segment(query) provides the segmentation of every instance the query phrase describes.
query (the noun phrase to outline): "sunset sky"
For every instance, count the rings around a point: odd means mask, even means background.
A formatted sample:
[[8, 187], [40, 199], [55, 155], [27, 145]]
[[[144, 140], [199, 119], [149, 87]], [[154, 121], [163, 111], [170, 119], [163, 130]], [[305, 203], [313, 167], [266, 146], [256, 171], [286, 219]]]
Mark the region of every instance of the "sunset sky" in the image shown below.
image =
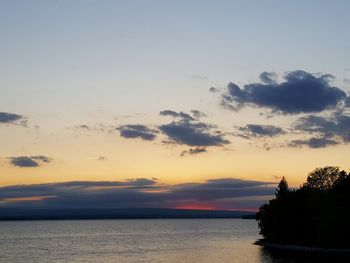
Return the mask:
[[320, 166], [333, 165], [348, 170], [350, 161], [350, 64], [350, 1], [151, 1], [38, 1], [5, 1], [0, 2], [0, 162], [0, 206], [51, 207], [156, 207], [254, 210], [273, 195], [276, 183], [284, 175], [293, 188], [305, 182], [307, 173]]

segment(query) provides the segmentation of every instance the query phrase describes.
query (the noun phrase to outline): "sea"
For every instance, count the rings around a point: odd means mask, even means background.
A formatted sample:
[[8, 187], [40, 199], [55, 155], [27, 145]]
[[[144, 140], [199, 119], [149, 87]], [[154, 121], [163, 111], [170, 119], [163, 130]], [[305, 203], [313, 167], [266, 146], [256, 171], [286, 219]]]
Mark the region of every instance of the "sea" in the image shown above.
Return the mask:
[[303, 257], [294, 258], [289, 255], [275, 254], [253, 243], [260, 238], [257, 224], [255, 220], [241, 219], [133, 219], [131, 220], [69, 220], [29, 221], [0, 221], [0, 262], [95, 262], [118, 262], [125, 263], [148, 262], [156, 263], [160, 262], [173, 263], [189, 262], [214, 263], [221, 262], [226, 263], [246, 263], [264, 262], [268, 263], [321, 262], [317, 260], [307, 259]]

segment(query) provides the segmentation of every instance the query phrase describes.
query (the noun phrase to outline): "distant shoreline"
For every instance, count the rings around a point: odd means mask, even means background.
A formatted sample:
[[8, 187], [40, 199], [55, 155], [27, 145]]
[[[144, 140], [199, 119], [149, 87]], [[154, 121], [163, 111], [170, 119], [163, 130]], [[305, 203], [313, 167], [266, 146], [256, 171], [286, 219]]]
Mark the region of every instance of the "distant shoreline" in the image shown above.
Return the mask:
[[350, 257], [350, 249], [344, 248], [328, 248], [312, 247], [296, 245], [286, 244], [281, 244], [273, 243], [262, 240], [258, 240], [253, 244], [261, 246], [267, 249], [276, 250], [284, 252], [295, 252], [303, 254], [325, 255], [328, 256], [345, 256]]
[[238, 218], [246, 219], [253, 218], [255, 214], [254, 212], [242, 211], [209, 210], [170, 209], [162, 208], [146, 208], [124, 209], [6, 209], [0, 209], [0, 221], [13, 221], [36, 220], [87, 220], [110, 219], [203, 219]]

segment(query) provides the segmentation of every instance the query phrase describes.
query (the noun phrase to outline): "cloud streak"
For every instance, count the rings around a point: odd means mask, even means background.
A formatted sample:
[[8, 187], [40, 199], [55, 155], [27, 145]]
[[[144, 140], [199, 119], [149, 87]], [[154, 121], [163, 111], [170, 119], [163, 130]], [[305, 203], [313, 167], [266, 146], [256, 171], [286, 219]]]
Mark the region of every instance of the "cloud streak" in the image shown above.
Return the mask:
[[[178, 207], [190, 204], [195, 207], [201, 207], [201, 204], [206, 204], [210, 203], [215, 209], [237, 209], [235, 208], [257, 209], [256, 205], [264, 202], [266, 198], [274, 193], [275, 186], [270, 182], [264, 182], [226, 178], [210, 180], [200, 183], [191, 183], [172, 185], [161, 184], [155, 179], [140, 178], [138, 179], [131, 179], [124, 181], [99, 181], [95, 182], [91, 181], [83, 181], [59, 183], [8, 186], [0, 188], [0, 207], [45, 208], [128, 208], [145, 207], [171, 208]], [[255, 207], [250, 207], [253, 202]]]
[[154, 140], [157, 136], [157, 134], [156, 136], [157, 130], [151, 129], [144, 125], [138, 124], [132, 124], [128, 125], [124, 125], [120, 126], [116, 129], [120, 131], [120, 136], [126, 138], [130, 138], [134, 139], [135, 138], [139, 138], [143, 140], [150, 141]]
[[238, 129], [241, 133], [239, 135], [246, 138], [255, 137], [274, 137], [285, 134], [286, 132], [281, 128], [276, 126], [270, 125], [249, 124], [243, 127], [239, 127]]
[[302, 140], [304, 139], [295, 140], [291, 141], [288, 146], [291, 147], [298, 147], [307, 146], [311, 148], [324, 148], [330, 146], [338, 145], [339, 143], [338, 141], [324, 137], [319, 138], [315, 137], [314, 138], [306, 139]]

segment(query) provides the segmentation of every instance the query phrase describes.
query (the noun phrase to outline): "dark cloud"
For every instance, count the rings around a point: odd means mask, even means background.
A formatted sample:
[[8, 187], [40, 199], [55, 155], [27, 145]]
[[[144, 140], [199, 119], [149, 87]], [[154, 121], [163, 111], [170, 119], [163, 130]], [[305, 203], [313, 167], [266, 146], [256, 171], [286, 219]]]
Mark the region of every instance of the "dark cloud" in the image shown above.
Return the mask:
[[198, 122], [194, 122], [183, 119], [182, 120], [159, 126], [160, 131], [166, 135], [170, 141], [179, 144], [184, 144], [190, 146], [197, 146], [201, 147], [210, 146], [221, 146], [230, 143], [228, 140], [224, 139], [224, 136], [220, 133], [215, 133], [211, 130], [215, 127], [206, 123]]
[[201, 153], [207, 152], [206, 148], [202, 147], [194, 147], [196, 148], [191, 148], [188, 150], [183, 151], [181, 154], [182, 157], [188, 154], [189, 155], [195, 155]]
[[219, 89], [214, 87], [210, 87], [209, 90], [211, 93], [217, 93], [221, 90]]
[[318, 138], [314, 137], [316, 138], [312, 138], [304, 140], [294, 140], [290, 142], [289, 146], [292, 147], [298, 147], [307, 146], [311, 148], [324, 148], [329, 146], [333, 146], [339, 144], [339, 142], [325, 137]]
[[98, 159], [100, 161], [106, 161], [109, 159], [105, 156], [99, 156]]
[[266, 182], [243, 180], [239, 179], [225, 178], [220, 179], [215, 179], [209, 180], [204, 183], [192, 183], [176, 185], [172, 188], [172, 193], [173, 195], [181, 197], [181, 199], [206, 201], [219, 200], [217, 199], [230, 198], [252, 196], [260, 196], [271, 195], [274, 190], [270, 182]]
[[10, 161], [12, 165], [19, 167], [38, 167], [39, 165], [39, 163], [31, 158], [32, 157], [21, 156], [19, 157], [10, 157]]
[[242, 132], [243, 137], [249, 138], [252, 137], [275, 137], [286, 133], [285, 132], [282, 128], [276, 126], [270, 125], [249, 124], [244, 127], [239, 127], [238, 130]]
[[170, 110], [162, 110], [164, 111], [160, 111], [160, 115], [165, 116], [170, 116], [175, 118], [179, 118], [185, 120], [193, 121], [207, 116], [206, 114], [198, 110], [191, 110], [191, 114], [186, 113], [181, 111], [182, 112], [178, 112]]
[[228, 209], [247, 208], [245, 200], [250, 200], [249, 202], [254, 203], [254, 210], [265, 201], [265, 197], [273, 195], [276, 186], [270, 182], [263, 182], [226, 178], [211, 180], [201, 183], [192, 183], [173, 185], [167, 185], [161, 184], [155, 179], [140, 178], [114, 182], [102, 181], [94, 182], [90, 181], [24, 185], [7, 186], [0, 188], [0, 207], [24, 207], [29, 208], [33, 207], [50, 208], [124, 208], [147, 207], [178, 207], [185, 204], [198, 204], [210, 202], [217, 209], [223, 208]]
[[330, 140], [341, 141], [345, 143], [350, 143], [350, 116], [344, 113], [340, 112], [341, 113], [336, 113], [329, 117], [312, 115], [300, 118], [296, 123], [294, 127], [295, 130], [305, 132], [325, 138]]
[[176, 119], [168, 124], [160, 125], [157, 130], [155, 129], [151, 129], [146, 126], [138, 124], [136, 125], [123, 125], [117, 128], [120, 132], [120, 136], [127, 138], [141, 138], [145, 140], [151, 140], [155, 139], [157, 133], [160, 132], [168, 137], [164, 140], [161, 141], [165, 144], [184, 145], [194, 147], [181, 153], [181, 157], [187, 154], [193, 155], [204, 152], [206, 151], [205, 147], [212, 146], [222, 146], [231, 142], [224, 138], [224, 134], [216, 129], [216, 126], [199, 121], [199, 118], [207, 116], [206, 114], [198, 110], [191, 110], [191, 115], [182, 111], [178, 112], [170, 110], [162, 110], [159, 115], [172, 117]]
[[25, 120], [24, 116], [16, 114], [4, 112], [0, 112], [0, 124], [5, 124], [18, 123], [24, 125], [26, 125], [26, 118]]
[[277, 78], [277, 74], [273, 72], [268, 72], [264, 71], [266, 72], [262, 72], [259, 77], [260, 77], [261, 82], [268, 84], [276, 84]]
[[260, 76], [262, 82], [244, 85], [243, 89], [233, 83], [229, 83], [227, 93], [222, 96], [222, 105], [233, 110], [238, 110], [245, 106], [263, 107], [270, 109], [274, 112], [286, 114], [293, 114], [319, 112], [329, 109], [336, 109], [347, 97], [346, 93], [342, 90], [330, 84], [334, 77], [330, 74], [318, 75], [312, 74], [299, 70], [286, 73], [284, 77], [285, 82], [276, 83], [272, 73], [263, 72]]
[[345, 102], [345, 106], [350, 108], [350, 97], [348, 96]]
[[139, 138], [145, 140], [151, 141], [155, 139], [156, 137], [157, 130], [151, 129], [144, 125], [136, 124], [134, 125], [123, 125], [118, 127], [117, 130], [121, 131], [120, 132], [120, 136], [124, 137], [125, 138]]
[[190, 115], [181, 111], [182, 112], [178, 112], [170, 110], [163, 110], [162, 112], [161, 110], [159, 114], [163, 116], [172, 116], [170, 117], [185, 119], [190, 120], [194, 120], [194, 118]]
[[292, 147], [296, 147], [307, 146], [311, 148], [324, 148], [330, 146], [334, 146], [343, 143], [350, 143], [350, 116], [343, 111], [339, 111], [331, 114], [330, 116], [324, 116], [310, 115], [303, 117], [299, 118], [294, 124], [293, 131], [301, 133], [299, 132], [306, 133], [312, 137], [305, 139], [299, 139], [291, 141], [288, 146]]
[[47, 163], [51, 162], [51, 158], [44, 156], [41, 155], [37, 156], [23, 156], [13, 157], [9, 157], [10, 162], [13, 166], [20, 167], [38, 167], [42, 164], [40, 163]]
[[204, 113], [198, 110], [191, 110], [192, 115], [197, 119], [199, 119], [203, 117], [207, 117], [208, 116]]

